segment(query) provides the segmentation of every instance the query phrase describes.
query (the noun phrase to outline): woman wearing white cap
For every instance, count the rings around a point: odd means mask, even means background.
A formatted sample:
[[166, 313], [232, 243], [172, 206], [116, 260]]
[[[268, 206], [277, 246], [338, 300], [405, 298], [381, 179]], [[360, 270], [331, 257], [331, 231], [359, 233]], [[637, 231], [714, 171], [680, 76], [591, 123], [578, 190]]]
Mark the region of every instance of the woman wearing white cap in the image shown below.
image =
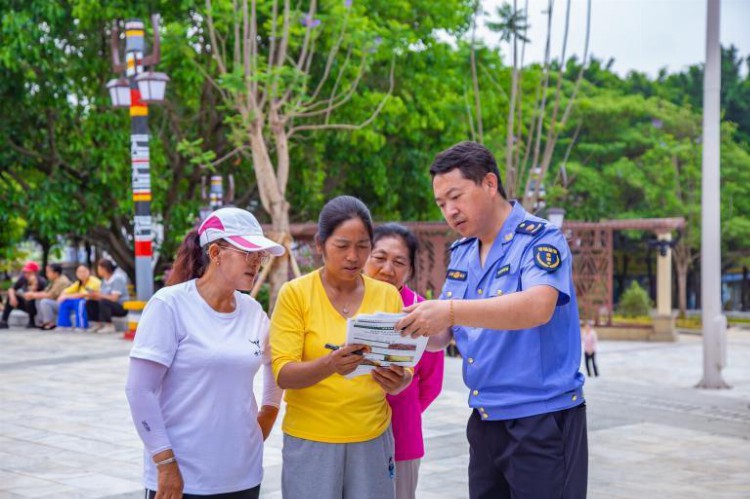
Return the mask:
[[[219, 495], [223, 498], [258, 498], [262, 476], [263, 445], [276, 419], [281, 393], [271, 372], [268, 339], [269, 319], [255, 299], [237, 291], [251, 289], [262, 262], [270, 255], [281, 256], [285, 248], [264, 237], [256, 218], [247, 211], [235, 208], [223, 208], [212, 213], [198, 228], [188, 233], [179, 250], [167, 287], [157, 292], [147, 304], [136, 332], [126, 390], [136, 428], [144, 444], [144, 482], [148, 497], [169, 498]], [[262, 365], [264, 369], [262, 403], [259, 411], [253, 390], [253, 378]]]

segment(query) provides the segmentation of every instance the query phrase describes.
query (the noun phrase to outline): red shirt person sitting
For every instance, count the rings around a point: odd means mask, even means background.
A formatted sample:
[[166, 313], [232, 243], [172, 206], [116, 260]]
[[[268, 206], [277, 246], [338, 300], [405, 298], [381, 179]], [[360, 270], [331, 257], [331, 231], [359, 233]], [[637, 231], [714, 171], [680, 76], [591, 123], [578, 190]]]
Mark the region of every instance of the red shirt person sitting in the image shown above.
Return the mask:
[[9, 290], [0, 321], [0, 329], [8, 329], [8, 322], [12, 309], [18, 309], [27, 312], [30, 317], [26, 328], [32, 328], [36, 327], [35, 320], [37, 312], [35, 299], [25, 297], [26, 293], [39, 291], [44, 289], [47, 283], [45, 278], [39, 275], [40, 265], [34, 261], [27, 261], [22, 268], [22, 274]]

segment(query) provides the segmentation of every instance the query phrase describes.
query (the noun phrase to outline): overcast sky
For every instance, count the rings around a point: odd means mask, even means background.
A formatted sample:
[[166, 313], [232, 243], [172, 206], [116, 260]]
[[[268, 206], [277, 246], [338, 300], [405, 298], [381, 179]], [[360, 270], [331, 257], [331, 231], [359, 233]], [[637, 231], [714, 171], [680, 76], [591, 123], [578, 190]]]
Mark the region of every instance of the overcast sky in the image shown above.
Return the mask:
[[[679, 71], [692, 64], [702, 63], [705, 58], [706, 0], [592, 0], [590, 53], [602, 60], [615, 59], [613, 69], [622, 75], [631, 70], [637, 70], [655, 76], [660, 68], [667, 67], [670, 72]], [[733, 44], [738, 47], [742, 56], [750, 56], [750, 0], [721, 0], [721, 43], [726, 46]], [[526, 50], [526, 62], [543, 61], [546, 36], [546, 19], [544, 15], [548, 0], [528, 0], [529, 37], [531, 41]], [[575, 53], [582, 54], [585, 40], [586, 0], [572, 0], [570, 30], [568, 46]], [[563, 33], [566, 0], [555, 0], [552, 33], [552, 54], [559, 58]], [[504, 0], [482, 0], [484, 11], [494, 18], [497, 7], [503, 4]], [[490, 44], [497, 45], [497, 36], [482, 26], [478, 33]], [[526, 0], [517, 0], [519, 8], [523, 7]], [[502, 52], [508, 54], [507, 43]]]

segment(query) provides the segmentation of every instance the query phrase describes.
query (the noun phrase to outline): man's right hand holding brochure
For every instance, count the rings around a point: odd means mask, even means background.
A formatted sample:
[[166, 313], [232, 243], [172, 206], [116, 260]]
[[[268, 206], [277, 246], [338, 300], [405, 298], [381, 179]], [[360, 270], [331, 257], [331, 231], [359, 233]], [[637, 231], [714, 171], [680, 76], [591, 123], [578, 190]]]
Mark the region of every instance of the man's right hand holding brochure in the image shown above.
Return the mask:
[[402, 336], [416, 338], [420, 336], [425, 336], [429, 338], [426, 349], [428, 351], [439, 351], [445, 348], [450, 342], [452, 338], [451, 328], [454, 324], [453, 305], [452, 300], [443, 301], [439, 300], [428, 300], [404, 308], [403, 312], [407, 315], [394, 325], [396, 330], [400, 331]]

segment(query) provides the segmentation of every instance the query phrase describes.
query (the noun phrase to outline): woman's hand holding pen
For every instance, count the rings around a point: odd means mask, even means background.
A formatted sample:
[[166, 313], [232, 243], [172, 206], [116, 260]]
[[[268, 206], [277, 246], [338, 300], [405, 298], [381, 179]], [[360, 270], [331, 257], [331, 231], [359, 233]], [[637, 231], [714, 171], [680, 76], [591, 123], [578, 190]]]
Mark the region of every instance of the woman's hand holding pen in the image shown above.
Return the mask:
[[362, 354], [362, 350], [366, 349], [366, 346], [354, 344], [341, 347], [331, 352], [326, 358], [328, 365], [332, 371], [341, 375], [345, 375], [349, 374], [355, 370], [357, 366], [363, 362], [364, 358]]

